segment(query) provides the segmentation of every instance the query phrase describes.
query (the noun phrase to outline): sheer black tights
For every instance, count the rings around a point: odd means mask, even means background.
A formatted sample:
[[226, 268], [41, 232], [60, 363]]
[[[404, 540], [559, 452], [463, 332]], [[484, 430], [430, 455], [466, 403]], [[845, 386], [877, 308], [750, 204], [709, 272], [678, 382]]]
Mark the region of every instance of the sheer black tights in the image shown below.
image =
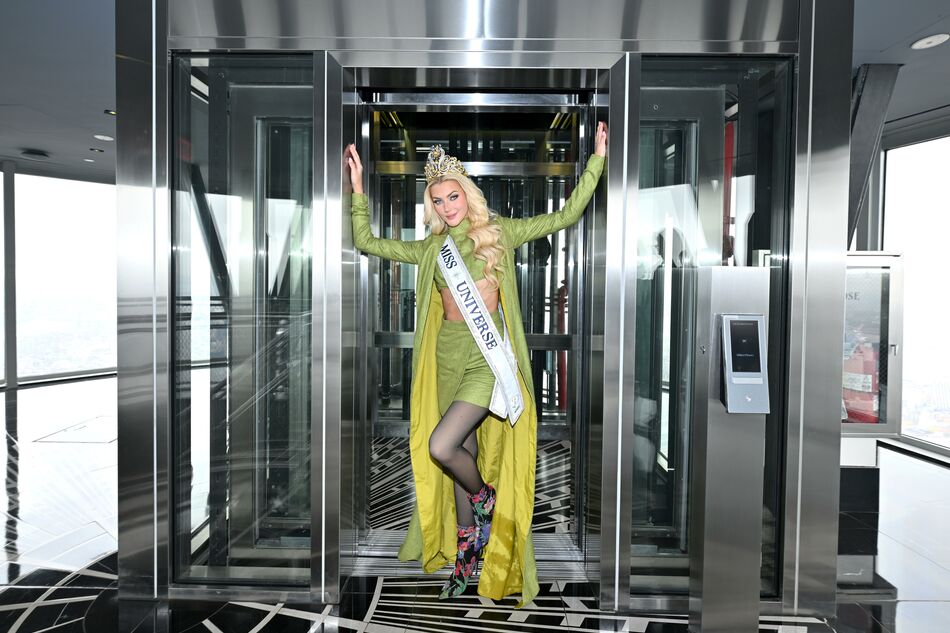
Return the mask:
[[474, 524], [474, 515], [466, 493], [475, 494], [483, 487], [484, 483], [477, 467], [477, 443], [475, 430], [487, 415], [489, 409], [464, 401], [454, 401], [450, 406], [430, 436], [429, 443], [429, 454], [446, 469], [455, 478], [455, 496], [457, 521], [459, 526], [469, 526]]

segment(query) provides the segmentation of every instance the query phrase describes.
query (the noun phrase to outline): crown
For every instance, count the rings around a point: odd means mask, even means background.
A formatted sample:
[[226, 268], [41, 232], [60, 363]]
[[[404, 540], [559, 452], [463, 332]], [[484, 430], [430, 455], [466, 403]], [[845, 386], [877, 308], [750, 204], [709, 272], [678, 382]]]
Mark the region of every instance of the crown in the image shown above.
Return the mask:
[[446, 154], [440, 145], [435, 145], [429, 152], [424, 170], [427, 183], [428, 183], [452, 173], [468, 176], [467, 172], [459, 159], [450, 155]]

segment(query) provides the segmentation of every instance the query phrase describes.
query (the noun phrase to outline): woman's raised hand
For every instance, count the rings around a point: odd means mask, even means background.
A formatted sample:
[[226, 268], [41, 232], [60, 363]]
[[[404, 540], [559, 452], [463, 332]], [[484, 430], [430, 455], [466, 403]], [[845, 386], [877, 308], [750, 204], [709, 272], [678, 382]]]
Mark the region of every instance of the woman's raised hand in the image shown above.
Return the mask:
[[351, 184], [353, 193], [363, 194], [363, 167], [355, 145], [350, 143], [345, 150], [344, 154], [345, 160], [349, 170]]
[[607, 126], [605, 122], [599, 121], [595, 136], [595, 154], [602, 157], [605, 157], [607, 152]]

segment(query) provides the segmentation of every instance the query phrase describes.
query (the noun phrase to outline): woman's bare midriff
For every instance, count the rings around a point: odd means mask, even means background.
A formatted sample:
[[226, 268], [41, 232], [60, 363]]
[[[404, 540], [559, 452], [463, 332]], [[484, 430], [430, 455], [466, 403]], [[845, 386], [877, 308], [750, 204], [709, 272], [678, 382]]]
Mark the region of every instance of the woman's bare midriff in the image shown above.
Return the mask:
[[[486, 306], [488, 313], [493, 313], [497, 311], [499, 299], [499, 293], [497, 288], [489, 288], [489, 283], [487, 279], [482, 279], [476, 282], [476, 286]], [[444, 319], [452, 321], [463, 321], [464, 317], [461, 311], [457, 305], [449, 288], [444, 288], [440, 290], [442, 298], [444, 313]]]

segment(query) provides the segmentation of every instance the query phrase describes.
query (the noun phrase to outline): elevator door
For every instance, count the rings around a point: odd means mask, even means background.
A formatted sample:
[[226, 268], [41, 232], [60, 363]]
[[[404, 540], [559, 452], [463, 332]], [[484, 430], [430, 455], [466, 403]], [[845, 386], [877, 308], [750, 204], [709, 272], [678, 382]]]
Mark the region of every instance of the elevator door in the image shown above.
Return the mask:
[[[588, 111], [577, 95], [495, 95], [494, 108], [474, 107], [478, 96], [452, 94], [452, 107], [439, 106], [439, 95], [410, 95], [417, 103], [408, 104], [406, 95], [385, 95], [367, 107], [367, 168], [374, 219], [380, 236], [401, 239], [422, 239], [426, 233], [423, 224], [424, 160], [431, 146], [439, 144], [462, 161], [494, 211], [507, 217], [527, 217], [559, 210], [571, 192], [590, 150]], [[577, 535], [583, 514], [577, 511], [585, 465], [577, 448], [587, 427], [577, 423], [579, 362], [573, 352], [579, 334], [583, 231], [577, 226], [522, 246], [516, 254], [516, 273], [539, 413], [537, 480], [533, 533], [539, 560], [578, 560]], [[372, 409], [362, 441], [366, 454], [362, 462], [368, 486], [360, 528], [365, 553], [391, 552], [402, 537], [411, 517], [413, 487], [407, 445], [416, 283], [414, 266], [382, 260], [368, 262], [371, 306], [366, 323], [373, 345], [366, 349], [375, 377], [366, 396]], [[519, 106], [498, 106], [503, 99], [523, 101]]]

